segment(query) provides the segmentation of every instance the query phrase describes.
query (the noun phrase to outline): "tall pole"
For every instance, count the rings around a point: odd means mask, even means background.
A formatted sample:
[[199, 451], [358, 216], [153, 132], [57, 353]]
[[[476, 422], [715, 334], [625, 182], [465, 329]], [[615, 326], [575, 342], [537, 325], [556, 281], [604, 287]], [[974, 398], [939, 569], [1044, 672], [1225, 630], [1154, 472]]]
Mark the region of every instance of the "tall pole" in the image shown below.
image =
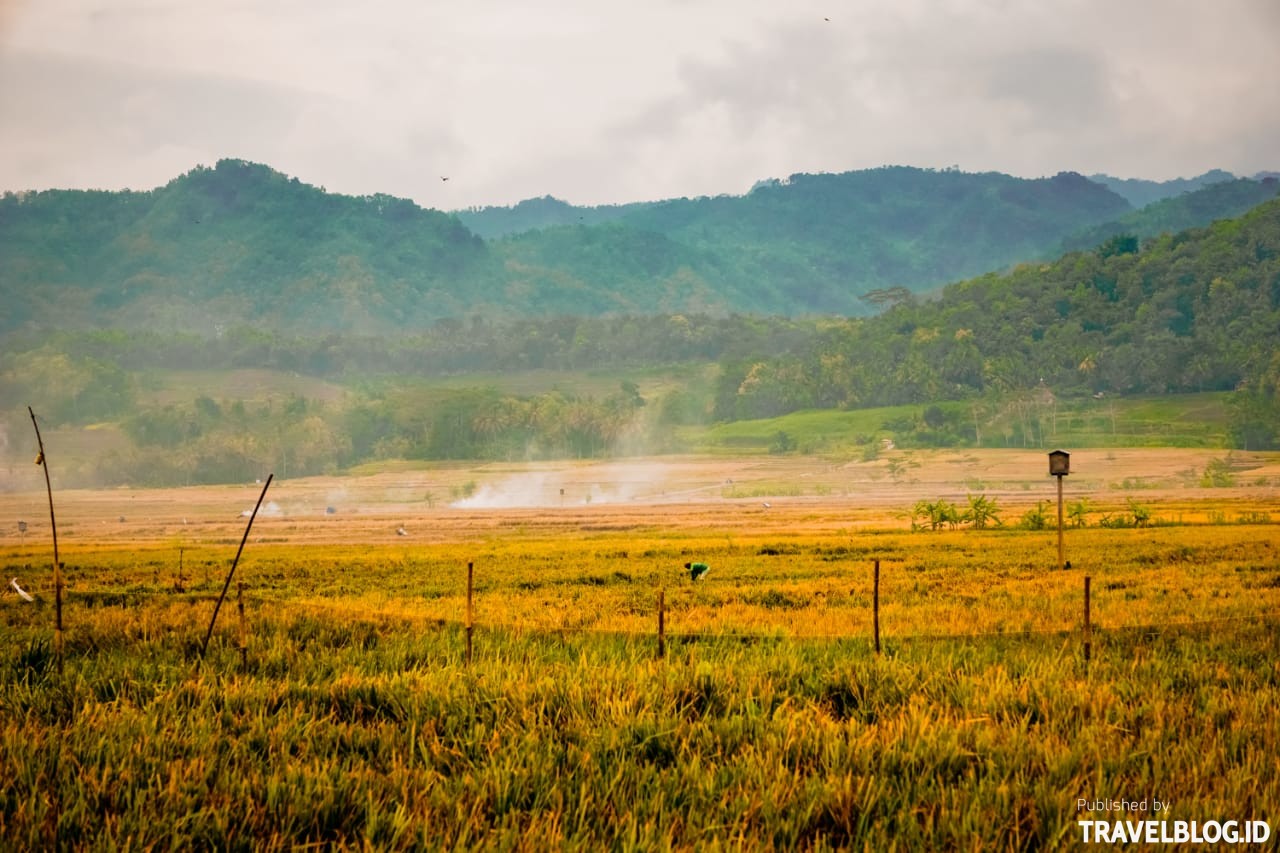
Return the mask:
[[1058, 502], [1057, 512], [1058, 532], [1058, 565], [1060, 571], [1065, 569], [1063, 531], [1064, 524], [1063, 507], [1063, 475], [1056, 475], [1057, 482]]
[[[55, 650], [57, 670], [60, 675], [63, 670], [63, 644], [62, 593], [63, 586], [57, 536], [56, 523], [49, 470], [42, 439], [34, 411], [28, 406], [29, 412], [37, 438], [38, 452], [36, 463], [42, 466], [47, 490], [51, 524], [53, 549], [53, 566], [55, 601]], [[25, 532], [25, 523], [22, 530]]]
[[251, 514], [239, 547], [232, 563], [221, 593], [216, 602], [209, 627], [201, 647], [200, 658], [203, 659], [212, 635], [220, 608], [227, 595], [232, 579], [258, 511], [275, 474], [269, 474], [258, 500]]

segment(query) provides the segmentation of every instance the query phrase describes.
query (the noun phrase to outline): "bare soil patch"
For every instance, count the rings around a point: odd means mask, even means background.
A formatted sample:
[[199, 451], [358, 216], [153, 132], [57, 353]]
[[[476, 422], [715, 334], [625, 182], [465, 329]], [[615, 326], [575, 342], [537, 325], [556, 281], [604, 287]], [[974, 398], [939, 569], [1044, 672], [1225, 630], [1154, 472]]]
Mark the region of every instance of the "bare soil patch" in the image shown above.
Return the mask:
[[[982, 493], [997, 498], [1007, 522], [1037, 501], [1057, 499], [1042, 450], [894, 451], [877, 460], [841, 462], [802, 456], [658, 457], [603, 461], [439, 465], [358, 476], [275, 480], [252, 532], [258, 541], [301, 543], [419, 543], [611, 530], [682, 531], [836, 530], [875, 527], [906, 528], [915, 501], [943, 498], [961, 503], [969, 493]], [[1238, 486], [1206, 490], [1198, 484], [1198, 473], [1222, 452], [1182, 449], [1083, 450], [1072, 455], [1072, 472], [1064, 484], [1067, 501], [1085, 497], [1096, 511], [1122, 508], [1132, 498], [1183, 520], [1195, 520], [1209, 500], [1217, 507], [1272, 507], [1280, 490], [1280, 453], [1233, 454]], [[193, 544], [237, 541], [261, 489], [260, 484], [154, 489], [61, 490], [54, 481], [60, 540], [68, 548], [80, 543], [185, 542]], [[6, 491], [0, 494], [0, 544], [43, 547], [49, 535], [43, 482], [35, 465], [10, 468]], [[28, 523], [25, 535], [18, 532], [18, 520]]]

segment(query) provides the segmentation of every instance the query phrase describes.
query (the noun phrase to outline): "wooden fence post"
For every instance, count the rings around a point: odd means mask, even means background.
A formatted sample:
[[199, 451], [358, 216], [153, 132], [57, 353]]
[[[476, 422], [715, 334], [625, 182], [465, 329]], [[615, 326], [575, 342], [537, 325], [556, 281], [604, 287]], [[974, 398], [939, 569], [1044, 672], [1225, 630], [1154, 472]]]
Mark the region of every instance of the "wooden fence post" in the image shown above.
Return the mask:
[[467, 568], [466, 613], [465, 629], [466, 643], [465, 661], [468, 666], [472, 663], [473, 625], [473, 563], [468, 561]]
[[880, 630], [879, 615], [879, 594], [880, 572], [880, 560], [876, 559], [874, 563], [873, 602], [874, 649], [878, 656], [881, 652]]
[[1088, 576], [1084, 576], [1084, 611], [1083, 634], [1083, 652], [1084, 660], [1087, 665], [1091, 657], [1092, 632], [1090, 606], [1091, 602], [1091, 578]]
[[657, 656], [660, 660], [665, 657], [665, 590], [660, 589], [657, 598], [658, 622], [658, 635]]

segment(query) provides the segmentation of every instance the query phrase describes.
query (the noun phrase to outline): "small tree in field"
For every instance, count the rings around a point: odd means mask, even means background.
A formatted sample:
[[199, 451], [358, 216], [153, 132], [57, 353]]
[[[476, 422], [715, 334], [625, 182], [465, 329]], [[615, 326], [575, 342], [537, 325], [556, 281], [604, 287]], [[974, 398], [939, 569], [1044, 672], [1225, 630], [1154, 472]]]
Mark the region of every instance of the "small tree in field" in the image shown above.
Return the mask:
[[961, 521], [968, 522], [976, 529], [984, 529], [990, 525], [998, 526], [1002, 523], [998, 515], [998, 508], [996, 499], [988, 498], [984, 495], [973, 495], [968, 495], [969, 507], [961, 517]]
[[1088, 511], [1088, 503], [1086, 498], [1081, 498], [1080, 500], [1067, 504], [1066, 513], [1071, 520], [1073, 527], [1080, 528], [1086, 526], [1086, 515]]
[[[927, 524], [931, 530], [937, 530], [946, 524], [953, 529], [961, 522], [961, 517], [955, 505], [945, 500], [941, 499], [933, 502], [922, 500], [918, 502], [913, 509], [912, 518], [913, 529], [921, 529]], [[924, 523], [917, 524], [916, 518], [924, 519]]]
[[1049, 501], [1038, 501], [1034, 508], [1026, 511], [1023, 515], [1020, 522], [1020, 526], [1029, 530], [1045, 530], [1049, 525], [1049, 514], [1048, 510], [1050, 503]]

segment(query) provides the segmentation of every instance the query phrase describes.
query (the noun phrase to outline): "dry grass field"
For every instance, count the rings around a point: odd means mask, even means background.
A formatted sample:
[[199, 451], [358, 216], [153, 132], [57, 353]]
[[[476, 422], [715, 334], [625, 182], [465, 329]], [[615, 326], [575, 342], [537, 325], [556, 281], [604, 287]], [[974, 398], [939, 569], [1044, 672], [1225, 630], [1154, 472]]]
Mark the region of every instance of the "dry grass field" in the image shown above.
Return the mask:
[[[384, 471], [337, 478], [317, 477], [274, 481], [253, 532], [263, 541], [305, 544], [397, 542], [397, 527], [411, 533], [404, 545], [491, 538], [515, 527], [546, 535], [592, 528], [746, 531], [815, 529], [909, 528], [910, 509], [918, 500], [943, 498], [959, 502], [975, 492], [997, 498], [1008, 522], [1036, 502], [1057, 497], [1041, 450], [895, 451], [869, 462], [835, 462], [804, 456], [664, 457], [585, 462], [388, 465]], [[1207, 450], [1141, 448], [1081, 451], [1072, 455], [1072, 474], [1065, 482], [1066, 501], [1086, 498], [1097, 516], [1122, 509], [1131, 497], [1154, 505], [1171, 520], [1200, 523], [1223, 507], [1269, 507], [1280, 492], [1280, 453], [1234, 453], [1231, 458], [1237, 486], [1203, 489], [1198, 484], [1206, 465], [1225, 454]], [[238, 538], [261, 484], [170, 489], [60, 490], [54, 460], [55, 507], [64, 548], [78, 544], [185, 541], [194, 544]], [[48, 539], [48, 511], [39, 467], [10, 460], [0, 501], [0, 545], [19, 539], [16, 520], [26, 520], [31, 540]]]
[[[1056, 495], [1043, 452], [892, 452], [873, 462], [838, 463], [807, 457], [671, 458], [589, 463], [426, 466], [272, 483], [237, 570], [246, 612], [224, 606], [206, 658], [197, 652], [261, 484], [167, 490], [54, 491], [67, 585], [65, 671], [57, 673], [50, 645], [53, 597], [47, 508], [35, 465], [15, 472], [0, 495], [0, 565], [39, 600], [0, 595], [0, 750], [10, 771], [0, 783], [0, 846], [12, 848], [422, 849], [436, 847], [526, 849], [1077, 849], [1080, 819], [1123, 817], [1080, 812], [1079, 800], [1161, 798], [1172, 820], [1263, 820], [1280, 830], [1280, 657], [1280, 454], [1232, 455], [1232, 487], [1202, 488], [1201, 473], [1220, 453], [1186, 450], [1116, 450], [1073, 453], [1066, 501], [1088, 500], [1084, 526], [1065, 531], [1070, 570], [1057, 572], [1056, 530], [1020, 528], [1023, 513]], [[913, 531], [914, 503], [981, 493], [996, 500], [1003, 526]], [[1092, 578], [1093, 661], [1082, 662], [1083, 577]], [[466, 564], [474, 565], [474, 659], [465, 659]], [[881, 656], [872, 652], [873, 563], [880, 561]], [[657, 597], [664, 594], [668, 655], [657, 660]], [[1143, 526], [1103, 527], [1140, 504], [1148, 515]], [[713, 567], [695, 584], [679, 568], [694, 559]]]

